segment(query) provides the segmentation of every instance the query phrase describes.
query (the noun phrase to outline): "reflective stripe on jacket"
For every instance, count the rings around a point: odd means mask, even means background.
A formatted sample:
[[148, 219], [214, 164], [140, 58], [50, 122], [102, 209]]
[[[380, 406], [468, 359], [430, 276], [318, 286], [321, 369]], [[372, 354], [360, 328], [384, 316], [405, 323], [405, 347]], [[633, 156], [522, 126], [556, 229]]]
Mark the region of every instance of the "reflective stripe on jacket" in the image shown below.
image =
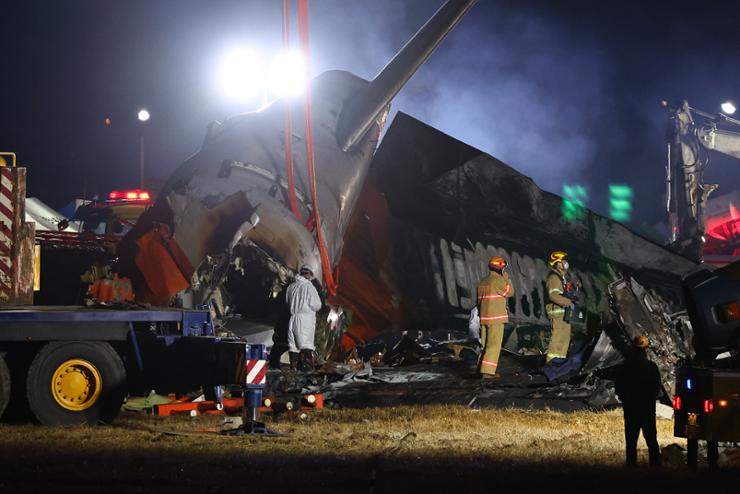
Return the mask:
[[501, 275], [493, 271], [479, 283], [477, 287], [477, 298], [481, 324], [488, 324], [499, 323], [508, 321], [507, 298], [513, 296], [515, 291], [510, 280]]
[[565, 290], [565, 282], [563, 277], [557, 272], [552, 270], [548, 276], [546, 283], [547, 293], [549, 302], [546, 306], [546, 311], [549, 318], [558, 317], [562, 317], [565, 312], [565, 307], [570, 306], [573, 302], [568, 298], [563, 295]]

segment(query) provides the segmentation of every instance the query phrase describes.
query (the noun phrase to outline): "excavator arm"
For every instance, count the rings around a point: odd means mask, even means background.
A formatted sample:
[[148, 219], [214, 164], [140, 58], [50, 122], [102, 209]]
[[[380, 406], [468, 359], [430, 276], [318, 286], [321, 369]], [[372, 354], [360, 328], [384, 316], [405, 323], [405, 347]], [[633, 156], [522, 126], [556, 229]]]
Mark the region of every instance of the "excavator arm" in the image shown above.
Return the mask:
[[709, 196], [719, 185], [707, 184], [703, 182], [703, 172], [708, 162], [708, 151], [714, 151], [740, 159], [740, 133], [720, 127], [720, 125], [740, 128], [740, 121], [722, 114], [714, 114], [690, 107], [688, 102], [684, 101], [676, 108], [670, 110], [667, 133], [668, 163], [666, 168], [667, 174], [667, 207], [671, 232], [670, 243], [675, 250], [695, 260], [701, 259], [703, 249], [705, 229], [705, 207]]
[[716, 128], [716, 125], [697, 128], [697, 137], [701, 145], [707, 149], [716, 151], [726, 155], [740, 159], [740, 133]]

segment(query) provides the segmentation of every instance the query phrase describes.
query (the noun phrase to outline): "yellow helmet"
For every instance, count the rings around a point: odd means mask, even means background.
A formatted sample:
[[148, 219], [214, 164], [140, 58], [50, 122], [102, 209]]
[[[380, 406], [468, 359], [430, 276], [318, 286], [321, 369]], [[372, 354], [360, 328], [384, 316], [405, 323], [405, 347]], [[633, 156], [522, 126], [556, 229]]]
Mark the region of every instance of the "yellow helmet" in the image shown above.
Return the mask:
[[3, 155], [0, 155], [0, 167], [4, 167], [7, 166], [7, 162]]
[[633, 339], [633, 343], [634, 347], [639, 348], [646, 348], [650, 347], [650, 342], [648, 338], [646, 336], [642, 335], [638, 335]]
[[549, 256], [549, 265], [553, 268], [556, 263], [561, 262], [566, 259], [568, 255], [566, 252], [562, 251], [553, 251]]

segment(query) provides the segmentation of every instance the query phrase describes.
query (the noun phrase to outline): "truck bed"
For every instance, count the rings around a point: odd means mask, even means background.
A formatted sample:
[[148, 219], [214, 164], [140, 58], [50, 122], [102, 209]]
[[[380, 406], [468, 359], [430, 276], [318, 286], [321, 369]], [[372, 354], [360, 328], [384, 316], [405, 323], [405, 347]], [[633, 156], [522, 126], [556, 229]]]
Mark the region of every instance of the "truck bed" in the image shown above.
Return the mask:
[[0, 309], [0, 341], [64, 340], [77, 339], [125, 340], [133, 323], [172, 323], [177, 325], [180, 336], [209, 336], [214, 334], [208, 317], [208, 313], [201, 310], [170, 308], [144, 308], [124, 309], [75, 306], [5, 306]]

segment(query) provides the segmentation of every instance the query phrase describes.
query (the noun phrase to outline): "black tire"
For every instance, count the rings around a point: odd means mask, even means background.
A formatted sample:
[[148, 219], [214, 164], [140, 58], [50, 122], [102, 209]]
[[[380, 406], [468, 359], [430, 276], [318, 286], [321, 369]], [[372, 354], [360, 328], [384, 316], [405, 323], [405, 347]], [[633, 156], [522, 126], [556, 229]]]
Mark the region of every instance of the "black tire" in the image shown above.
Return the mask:
[[10, 371], [11, 390], [9, 402], [2, 417], [3, 422], [14, 423], [26, 423], [33, 420], [33, 415], [30, 409], [26, 395], [26, 382], [28, 369], [33, 358], [41, 346], [25, 345], [10, 348], [4, 359]]
[[4, 358], [0, 354], [0, 417], [1, 419], [10, 400], [11, 381], [10, 372]]
[[[47, 425], [73, 425], [105, 423], [112, 421], [119, 413], [126, 391], [126, 376], [125, 369], [120, 357], [110, 345], [104, 342], [70, 341], [70, 342], [50, 342], [40, 350], [30, 365], [27, 376], [26, 393], [31, 410], [40, 423]], [[81, 380], [77, 377], [74, 395], [87, 384], [87, 388], [77, 398], [64, 396], [65, 390], [62, 386], [63, 379], [67, 376], [64, 372], [77, 376], [87, 376]], [[64, 366], [68, 369], [55, 377], [55, 372]], [[53, 387], [56, 382], [59, 391], [55, 392]], [[75, 366], [73, 362], [82, 362]], [[80, 396], [87, 397], [80, 400]]]

